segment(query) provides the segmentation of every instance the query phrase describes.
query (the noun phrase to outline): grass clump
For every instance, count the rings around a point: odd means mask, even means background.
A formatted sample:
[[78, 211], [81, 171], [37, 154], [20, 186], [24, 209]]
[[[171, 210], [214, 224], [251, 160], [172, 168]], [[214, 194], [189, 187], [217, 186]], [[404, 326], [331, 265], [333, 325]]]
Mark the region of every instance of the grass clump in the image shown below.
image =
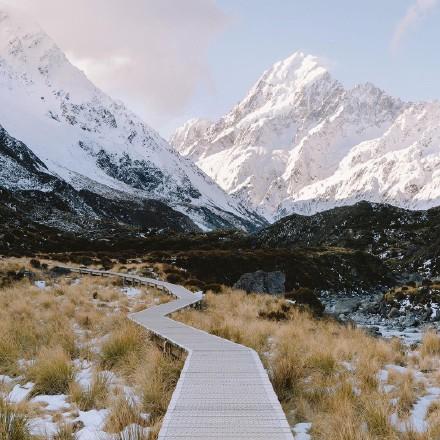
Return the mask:
[[52, 440], [75, 440], [76, 438], [72, 425], [64, 423], [58, 427], [58, 428], [54, 435], [53, 434]]
[[436, 356], [440, 355], [440, 337], [435, 331], [431, 330], [425, 333], [423, 338], [421, 347], [420, 352], [422, 356]]
[[120, 366], [127, 362], [130, 357], [140, 350], [145, 339], [145, 335], [139, 327], [127, 320], [123, 325], [112, 332], [104, 343], [101, 350], [101, 363], [104, 368], [112, 368]]
[[68, 392], [70, 384], [74, 378], [74, 368], [71, 359], [62, 347], [58, 346], [53, 348], [43, 348], [41, 351], [34, 364], [29, 367], [28, 376], [31, 381], [35, 383], [33, 391], [33, 395], [42, 394], [53, 395], [60, 394], [64, 394]]
[[88, 411], [92, 409], [101, 409], [105, 407], [109, 392], [109, 381], [105, 374], [96, 374], [93, 379], [91, 384], [85, 388], [81, 387], [77, 382], [72, 382], [69, 387], [69, 392], [72, 402], [74, 402], [81, 411]]
[[0, 397], [0, 440], [31, 440], [31, 436], [29, 430], [27, 417], [12, 406]]
[[[120, 433], [128, 427], [130, 428], [134, 425], [141, 427], [145, 424], [145, 419], [142, 418], [140, 410], [136, 404], [130, 399], [124, 396], [120, 396], [112, 402], [112, 406], [106, 422], [105, 428], [106, 432], [115, 433]], [[127, 435], [131, 429], [128, 429]]]
[[[271, 381], [291, 424], [307, 421], [312, 423], [311, 437], [315, 440], [398, 440], [400, 434], [391, 423], [391, 416], [397, 409], [389, 402], [392, 397], [381, 391], [377, 374], [388, 364], [401, 365], [406, 355], [402, 347], [394, 342], [388, 342], [370, 337], [363, 331], [350, 326], [344, 326], [330, 319], [317, 317], [302, 307], [293, 306], [282, 299], [264, 295], [252, 295], [226, 288], [219, 294], [208, 293], [205, 298], [203, 311], [189, 310], [179, 312], [177, 319], [195, 327], [242, 343], [255, 349], [259, 354], [268, 371]], [[406, 389], [403, 381], [397, 388], [401, 395], [396, 395], [402, 406], [402, 415], [414, 401], [414, 397], [421, 394], [415, 383], [408, 383]]]
[[155, 347], [152, 347], [150, 351], [147, 365], [141, 366], [137, 372], [137, 382], [138, 388], [141, 392], [143, 408], [150, 414], [152, 419], [154, 420], [164, 415], [166, 411], [173, 392], [178, 381], [183, 364], [183, 359], [177, 359], [163, 353]]

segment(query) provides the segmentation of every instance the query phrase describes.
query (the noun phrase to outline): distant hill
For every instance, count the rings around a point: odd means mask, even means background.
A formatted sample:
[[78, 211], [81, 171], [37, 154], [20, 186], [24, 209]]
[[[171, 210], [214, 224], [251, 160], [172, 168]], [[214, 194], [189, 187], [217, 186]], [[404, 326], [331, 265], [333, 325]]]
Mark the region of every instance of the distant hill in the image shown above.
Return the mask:
[[440, 208], [434, 208], [424, 211], [411, 211], [389, 205], [360, 202], [354, 205], [335, 208], [309, 216], [304, 216], [296, 214], [286, 217], [254, 234], [253, 239], [257, 247], [278, 248], [319, 246], [327, 246], [349, 248], [368, 252], [381, 258], [394, 268], [409, 271], [417, 271], [428, 274], [433, 273], [440, 274]]

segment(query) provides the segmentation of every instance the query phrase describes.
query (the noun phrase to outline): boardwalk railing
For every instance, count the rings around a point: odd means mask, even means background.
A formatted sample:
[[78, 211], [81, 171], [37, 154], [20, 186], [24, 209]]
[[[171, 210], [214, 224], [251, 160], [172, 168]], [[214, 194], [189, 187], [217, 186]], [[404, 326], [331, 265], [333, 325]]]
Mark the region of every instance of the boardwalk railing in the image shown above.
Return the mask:
[[167, 340], [188, 352], [185, 364], [170, 403], [159, 434], [159, 440], [260, 440], [293, 440], [293, 436], [287, 420], [261, 361], [256, 352], [249, 348], [218, 337], [170, 319], [167, 315], [187, 307], [200, 303], [204, 297], [202, 293], [194, 294], [183, 287], [166, 282], [134, 275], [80, 268], [67, 268], [74, 272], [98, 276], [111, 276], [120, 277], [131, 283], [155, 287], [174, 296], [176, 300], [153, 307], [129, 316], [132, 320], [158, 336]]

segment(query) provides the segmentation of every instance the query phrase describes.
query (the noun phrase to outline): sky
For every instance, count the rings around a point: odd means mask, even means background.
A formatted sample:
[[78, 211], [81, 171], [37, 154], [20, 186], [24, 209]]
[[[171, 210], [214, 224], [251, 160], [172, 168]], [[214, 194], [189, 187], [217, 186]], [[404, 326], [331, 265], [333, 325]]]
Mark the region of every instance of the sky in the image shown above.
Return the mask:
[[365, 1], [341, 0], [61, 0], [2, 0], [23, 8], [35, 18], [67, 54], [71, 61], [83, 70], [100, 87], [114, 97], [121, 99], [166, 138], [180, 125], [192, 117], [219, 118], [241, 100], [267, 67], [298, 50], [320, 57], [335, 78], [348, 87], [369, 81], [393, 95], [411, 101], [440, 99], [440, 0], [371, 0]]

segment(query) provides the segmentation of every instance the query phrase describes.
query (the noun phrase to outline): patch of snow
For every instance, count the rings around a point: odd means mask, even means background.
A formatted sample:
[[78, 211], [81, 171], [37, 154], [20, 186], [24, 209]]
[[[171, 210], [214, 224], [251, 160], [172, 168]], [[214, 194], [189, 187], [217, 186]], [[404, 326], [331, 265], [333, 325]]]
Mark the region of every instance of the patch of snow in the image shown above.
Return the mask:
[[434, 402], [439, 401], [440, 397], [440, 388], [436, 387], [430, 387], [427, 391], [428, 394], [420, 398], [415, 404], [412, 411], [410, 418], [410, 422], [415, 431], [420, 432], [424, 432], [428, 429], [428, 425], [425, 419], [426, 419], [427, 412], [430, 405]]
[[69, 409], [71, 405], [67, 402], [68, 396], [66, 395], [38, 395], [31, 399], [31, 402], [37, 403], [41, 403], [44, 405], [44, 409], [48, 411], [57, 411]]
[[28, 398], [34, 386], [33, 382], [29, 382], [24, 385], [20, 385], [20, 384], [15, 385], [11, 392], [9, 394], [7, 399], [12, 403], [19, 403], [23, 401]]
[[125, 288], [121, 288], [121, 292], [125, 294], [126, 296], [131, 297], [137, 297], [142, 293], [141, 290], [133, 287], [123, 287]]
[[311, 440], [311, 436], [308, 432], [310, 431], [312, 424], [310, 423], [298, 423], [293, 427], [294, 439], [297, 440]]
[[92, 440], [104, 438], [109, 438], [108, 434], [102, 431], [106, 419], [110, 411], [106, 409], [101, 410], [79, 411], [79, 417], [74, 421], [79, 421], [83, 423], [84, 427], [76, 433], [76, 440]]
[[[409, 345], [421, 342], [423, 337], [423, 333], [420, 329], [414, 328], [409, 328], [402, 331], [395, 328], [391, 328], [387, 326], [383, 325], [377, 325], [378, 328], [383, 338], [388, 339], [395, 337], [400, 339], [404, 344]], [[367, 325], [366, 327], [371, 327]]]
[[74, 364], [77, 370], [75, 376], [75, 380], [82, 388], [86, 388], [91, 386], [93, 377], [93, 368], [91, 363], [87, 361], [75, 360]]
[[50, 416], [46, 416], [42, 417], [34, 418], [29, 421], [29, 427], [31, 435], [38, 436], [47, 437], [45, 438], [50, 438], [56, 433], [58, 429], [58, 425], [54, 422]]
[[11, 377], [6, 375], [1, 375], [0, 373], [0, 383], [2, 383], [9, 384], [14, 382], [15, 380], [15, 379]]
[[391, 422], [396, 428], [402, 432], [413, 430], [419, 433], [425, 432], [428, 428], [428, 424], [426, 421], [427, 411], [432, 403], [440, 400], [440, 388], [436, 387], [431, 387], [427, 389], [427, 394], [419, 398], [415, 404], [408, 419], [404, 420], [399, 419], [396, 413], [392, 414], [391, 418]]

